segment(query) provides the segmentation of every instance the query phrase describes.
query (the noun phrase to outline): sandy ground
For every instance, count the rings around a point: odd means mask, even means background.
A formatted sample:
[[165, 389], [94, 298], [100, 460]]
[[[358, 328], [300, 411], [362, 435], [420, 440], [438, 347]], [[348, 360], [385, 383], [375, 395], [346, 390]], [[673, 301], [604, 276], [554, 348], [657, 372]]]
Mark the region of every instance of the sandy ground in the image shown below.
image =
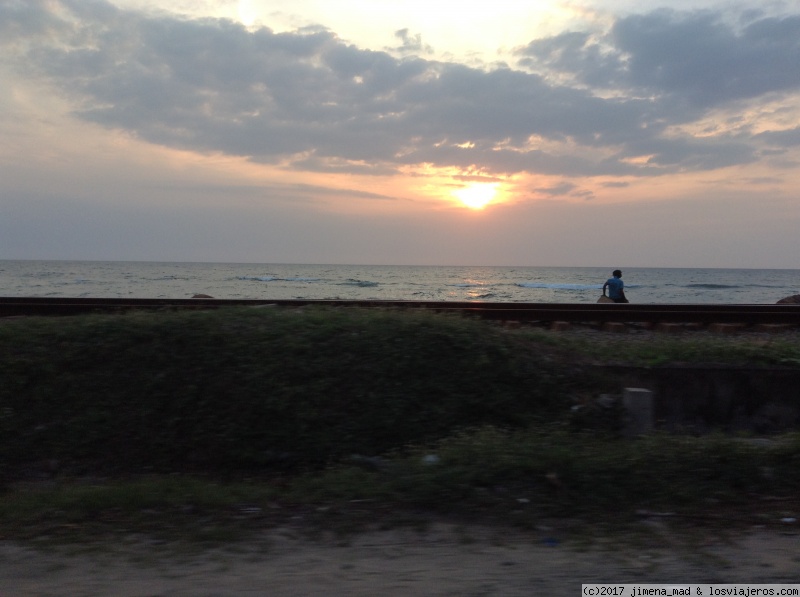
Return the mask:
[[611, 542], [584, 547], [520, 534], [510, 535], [496, 530], [435, 525], [424, 531], [400, 530], [361, 533], [343, 542], [332, 538], [311, 540], [286, 529], [272, 529], [254, 540], [220, 549], [189, 551], [173, 545], [155, 545], [138, 538], [86, 551], [74, 546], [42, 551], [9, 542], [0, 542], [0, 593], [3, 597], [48, 596], [190, 597], [256, 595], [281, 596], [483, 596], [580, 595], [580, 583], [800, 583], [800, 537], [795, 530], [754, 529], [730, 541], [698, 535], [692, 543], [647, 539], [647, 544], [616, 546]]

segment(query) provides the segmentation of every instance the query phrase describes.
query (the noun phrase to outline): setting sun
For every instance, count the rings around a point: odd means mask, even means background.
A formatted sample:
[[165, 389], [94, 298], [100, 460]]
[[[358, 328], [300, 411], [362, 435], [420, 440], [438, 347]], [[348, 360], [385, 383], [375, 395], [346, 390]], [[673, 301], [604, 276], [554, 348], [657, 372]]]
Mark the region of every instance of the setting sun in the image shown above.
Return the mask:
[[493, 200], [497, 192], [497, 183], [474, 183], [452, 192], [452, 194], [462, 202], [466, 206], [472, 209], [478, 210], [483, 208]]

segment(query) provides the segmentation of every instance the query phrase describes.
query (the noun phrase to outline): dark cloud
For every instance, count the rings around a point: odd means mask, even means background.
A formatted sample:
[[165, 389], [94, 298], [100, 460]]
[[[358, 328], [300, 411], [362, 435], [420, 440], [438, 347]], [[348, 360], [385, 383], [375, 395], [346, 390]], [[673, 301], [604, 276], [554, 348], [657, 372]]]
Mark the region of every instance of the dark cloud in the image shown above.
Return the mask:
[[577, 81], [592, 87], [627, 90], [638, 96], [648, 95], [679, 103], [682, 112], [663, 112], [676, 122], [693, 120], [698, 111], [737, 100], [754, 98], [767, 93], [797, 91], [800, 83], [800, 16], [763, 17], [756, 13], [746, 15], [752, 19], [738, 30], [723, 20], [723, 14], [710, 11], [678, 12], [670, 10], [659, 10], [648, 14], [628, 16], [617, 21], [606, 36], [592, 36], [587, 33], [572, 32], [533, 42], [519, 51], [523, 65], [568, 74]]
[[433, 53], [433, 48], [429, 45], [423, 43], [421, 34], [410, 35], [409, 29], [405, 28], [395, 32], [395, 37], [401, 41], [401, 45], [397, 47], [387, 49], [403, 54], [429, 54]]
[[[791, 129], [780, 131], [769, 131], [756, 135], [757, 138], [764, 140], [770, 144], [783, 148], [800, 146], [800, 126]], [[782, 150], [774, 150], [773, 153], [780, 153]]]
[[15, 58], [18, 70], [28, 76], [44, 76], [74, 98], [79, 117], [108, 127], [124, 129], [148, 141], [172, 147], [245, 156], [256, 162], [291, 162], [294, 168], [317, 171], [385, 174], [410, 163], [455, 166], [492, 175], [526, 172], [568, 176], [638, 176], [713, 169], [752, 162], [766, 151], [798, 145], [798, 130], [696, 137], [673, 128], [708, 117], [712, 111], [763, 97], [789, 96], [800, 91], [800, 16], [769, 17], [749, 12], [735, 28], [716, 13], [661, 11], [619, 19], [606, 33], [572, 32], [532, 42], [517, 53], [524, 71], [501, 66], [490, 70], [417, 57], [428, 48], [406, 29], [396, 32], [406, 56], [361, 49], [339, 39], [334, 32], [319, 27], [278, 34], [267, 28], [251, 30], [226, 19], [193, 20], [120, 10], [102, 0], [29, 1], [0, 4], [0, 42]]
[[625, 73], [630, 82], [637, 87], [679, 97], [692, 104], [703, 107], [718, 105], [733, 100], [752, 98], [771, 92], [797, 90], [800, 82], [800, 17], [765, 18], [748, 25], [740, 33], [721, 23], [717, 15], [702, 12], [683, 15], [667, 12], [624, 19], [614, 26], [612, 35], [620, 51], [630, 56]]
[[535, 189], [536, 192], [541, 193], [546, 195], [555, 196], [565, 195], [576, 189], [576, 185], [572, 183], [568, 182], [564, 182], [560, 184], [550, 187], [543, 188], [539, 188]]

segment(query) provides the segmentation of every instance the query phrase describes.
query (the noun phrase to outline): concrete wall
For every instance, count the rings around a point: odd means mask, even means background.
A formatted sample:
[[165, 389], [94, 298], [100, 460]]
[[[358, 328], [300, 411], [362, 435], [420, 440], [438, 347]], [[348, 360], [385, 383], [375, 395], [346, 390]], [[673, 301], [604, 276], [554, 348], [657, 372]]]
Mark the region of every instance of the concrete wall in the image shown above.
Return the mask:
[[783, 368], [754, 368], [723, 366], [672, 366], [644, 368], [610, 366], [601, 368], [606, 374], [618, 377], [620, 391], [626, 387], [644, 388], [653, 391], [655, 429], [704, 433], [715, 430], [730, 431], [746, 430], [761, 433], [776, 432], [800, 428], [800, 370]]

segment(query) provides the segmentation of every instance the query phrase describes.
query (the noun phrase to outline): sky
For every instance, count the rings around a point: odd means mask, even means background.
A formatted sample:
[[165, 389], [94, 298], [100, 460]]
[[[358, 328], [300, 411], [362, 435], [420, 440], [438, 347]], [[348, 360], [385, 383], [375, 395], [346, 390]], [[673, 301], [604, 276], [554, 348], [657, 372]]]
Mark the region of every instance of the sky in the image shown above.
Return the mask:
[[800, 11], [799, 1], [501, 0], [0, 0], [0, 259], [44, 259], [351, 264], [800, 268]]

